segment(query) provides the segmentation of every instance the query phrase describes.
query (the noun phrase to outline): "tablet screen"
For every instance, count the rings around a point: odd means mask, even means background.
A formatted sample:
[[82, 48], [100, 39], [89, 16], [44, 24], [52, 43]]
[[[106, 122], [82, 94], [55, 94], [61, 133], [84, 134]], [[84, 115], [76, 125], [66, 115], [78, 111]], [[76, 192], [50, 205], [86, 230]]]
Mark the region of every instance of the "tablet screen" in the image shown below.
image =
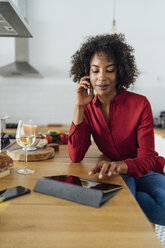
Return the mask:
[[90, 188], [98, 190], [102, 190], [105, 193], [112, 192], [120, 189], [123, 187], [120, 185], [112, 184], [108, 183], [104, 183], [97, 181], [95, 181], [83, 178], [80, 178], [76, 176], [68, 175], [59, 175], [57, 176], [45, 177], [54, 180], [55, 180], [71, 184], [73, 184], [86, 188]]

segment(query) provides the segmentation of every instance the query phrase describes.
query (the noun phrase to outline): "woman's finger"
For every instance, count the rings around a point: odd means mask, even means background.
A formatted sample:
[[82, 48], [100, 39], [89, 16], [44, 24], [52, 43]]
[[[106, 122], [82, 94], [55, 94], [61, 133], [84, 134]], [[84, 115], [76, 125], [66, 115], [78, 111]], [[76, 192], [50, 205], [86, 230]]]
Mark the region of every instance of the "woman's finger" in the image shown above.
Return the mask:
[[90, 77], [88, 76], [84, 76], [86, 77], [82, 77], [80, 81], [80, 83], [85, 82], [90, 83]]
[[110, 165], [110, 167], [108, 171], [108, 176], [111, 176], [113, 173], [116, 167], [116, 163], [115, 162], [111, 162]]
[[80, 80], [80, 81], [83, 80], [88, 79], [86, 80], [90, 79], [90, 76], [83, 76]]
[[82, 83], [79, 85], [79, 88], [85, 88], [83, 89], [88, 90], [88, 86], [86, 84]]
[[90, 83], [86, 81], [84, 82], [80, 82], [80, 86], [85, 86], [86, 90], [87, 89], [90, 87]]
[[99, 178], [102, 179], [105, 174], [107, 174], [108, 168], [109, 170], [110, 163], [109, 163], [106, 161], [102, 166], [102, 167], [99, 174]]
[[102, 167], [105, 162], [106, 161], [102, 160], [100, 161], [90, 170], [89, 175], [96, 174], [94, 173], [99, 173]]
[[99, 163], [98, 163], [90, 170], [89, 175], [90, 175], [94, 174], [100, 171]]
[[116, 175], [119, 175], [120, 174], [121, 166], [119, 165], [117, 166], [115, 172], [116, 170]]

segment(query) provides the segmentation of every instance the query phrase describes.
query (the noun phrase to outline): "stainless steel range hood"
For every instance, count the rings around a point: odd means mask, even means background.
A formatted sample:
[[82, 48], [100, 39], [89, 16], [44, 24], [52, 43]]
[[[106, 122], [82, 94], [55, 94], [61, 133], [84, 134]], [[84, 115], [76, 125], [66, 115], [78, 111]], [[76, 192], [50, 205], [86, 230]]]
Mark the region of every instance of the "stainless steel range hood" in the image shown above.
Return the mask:
[[[0, 36], [3, 37], [32, 37], [32, 36], [29, 30], [26, 22], [23, 16], [22, 15], [11, 0], [0, 0]], [[23, 0], [22, 0], [22, 4], [23, 2]]]
[[26, 38], [15, 38], [15, 62], [9, 64], [0, 68], [0, 75], [4, 76], [5, 77], [16, 77], [20, 76], [25, 77], [33, 77], [42, 78], [42, 75], [28, 63], [29, 59], [29, 40]]
[[[7, 37], [17, 37], [19, 38], [15, 38], [15, 62], [11, 63], [0, 68], [0, 75], [1, 75], [5, 77], [16, 77], [20, 76], [25, 77], [37, 77], [41, 78], [42, 77], [40, 73], [29, 64], [29, 40], [28, 38], [32, 36], [27, 27], [26, 20], [25, 22], [26, 17], [27, 7], [27, 0], [13, 0], [17, 7], [17, 8], [15, 6], [12, 1], [8, 0], [0, 0], [0, 36]], [[21, 10], [22, 18], [21, 16], [17, 9]], [[22, 38], [22, 37], [26, 37], [26, 38]]]

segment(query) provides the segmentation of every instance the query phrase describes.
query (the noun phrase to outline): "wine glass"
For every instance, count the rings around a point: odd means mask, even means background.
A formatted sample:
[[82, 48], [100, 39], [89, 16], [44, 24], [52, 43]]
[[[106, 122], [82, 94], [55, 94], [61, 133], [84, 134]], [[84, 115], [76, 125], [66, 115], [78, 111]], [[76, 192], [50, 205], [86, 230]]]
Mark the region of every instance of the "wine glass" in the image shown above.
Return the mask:
[[35, 134], [35, 130], [34, 126], [32, 122], [32, 120], [22, 121], [24, 120], [19, 120], [17, 129], [16, 134], [16, 142], [17, 142], [19, 146], [23, 147], [25, 152], [25, 167], [23, 169], [19, 169], [17, 172], [20, 174], [29, 174], [34, 173], [34, 170], [29, 169], [27, 163], [27, 148], [34, 144], [36, 138]]
[[[32, 145], [27, 147], [27, 151], [33, 151], [37, 150], [36, 146], [39, 142], [40, 139], [39, 136], [38, 126], [37, 125], [33, 125], [34, 129], [34, 133], [36, 138], [33, 144]], [[25, 148], [22, 148], [22, 150], [25, 150]]]

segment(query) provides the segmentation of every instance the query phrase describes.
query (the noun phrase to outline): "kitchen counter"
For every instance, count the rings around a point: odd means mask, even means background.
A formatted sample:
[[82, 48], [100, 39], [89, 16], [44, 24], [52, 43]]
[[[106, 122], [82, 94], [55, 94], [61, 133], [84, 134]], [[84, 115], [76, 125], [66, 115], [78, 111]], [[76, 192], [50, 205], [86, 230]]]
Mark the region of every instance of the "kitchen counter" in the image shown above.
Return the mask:
[[164, 139], [165, 137], [165, 129], [155, 128], [154, 129], [154, 133], [163, 137]]
[[[44, 125], [38, 126], [39, 132], [41, 133], [45, 133], [49, 130], [59, 130], [61, 132], [68, 133], [70, 128], [70, 127], [69, 125], [55, 124], [47, 124], [49, 125]], [[17, 130], [12, 128], [10, 129], [6, 129], [6, 133], [15, 133], [16, 131]]]
[[21, 175], [17, 173], [17, 170], [23, 167], [24, 162], [15, 162], [10, 175], [0, 179], [1, 189], [12, 187], [17, 185], [21, 185], [31, 189], [31, 193], [11, 200], [9, 206], [0, 212], [0, 241], [1, 247], [14, 248], [12, 247], [22, 248], [20, 247], [29, 248], [49, 248], [58, 247], [63, 248], [70, 247], [75, 248], [79, 247], [98, 248], [102, 247], [133, 248], [145, 247], [146, 248], [155, 248], [162, 247], [154, 231], [153, 225], [147, 219], [136, 201], [126, 185], [120, 176], [110, 178], [106, 178], [101, 181], [114, 183], [123, 185], [123, 189], [121, 190], [103, 206], [98, 209], [62, 199], [34, 192], [33, 189], [39, 177], [63, 174], [69, 174], [86, 178], [90, 178], [94, 180], [98, 180], [97, 175], [89, 176], [88, 173], [93, 166], [99, 161], [101, 153], [98, 150], [95, 144], [92, 144], [81, 163], [72, 163], [68, 155], [67, 149], [67, 145], [60, 145], [60, 151], [56, 153], [54, 158], [45, 161], [35, 162], [29, 162], [29, 168], [35, 169], [35, 173], [30, 175]]
[[[62, 132], [69, 132], [70, 127], [69, 125], [55, 124], [47, 124], [49, 125], [44, 125], [38, 126], [39, 130], [39, 132], [43, 133], [48, 131], [49, 130], [58, 130]], [[165, 137], [165, 129], [158, 128], [154, 128], [154, 133], [159, 135], [163, 137]], [[15, 133], [16, 131], [16, 129], [12, 129], [14, 128], [10, 129], [6, 129], [6, 133]]]

